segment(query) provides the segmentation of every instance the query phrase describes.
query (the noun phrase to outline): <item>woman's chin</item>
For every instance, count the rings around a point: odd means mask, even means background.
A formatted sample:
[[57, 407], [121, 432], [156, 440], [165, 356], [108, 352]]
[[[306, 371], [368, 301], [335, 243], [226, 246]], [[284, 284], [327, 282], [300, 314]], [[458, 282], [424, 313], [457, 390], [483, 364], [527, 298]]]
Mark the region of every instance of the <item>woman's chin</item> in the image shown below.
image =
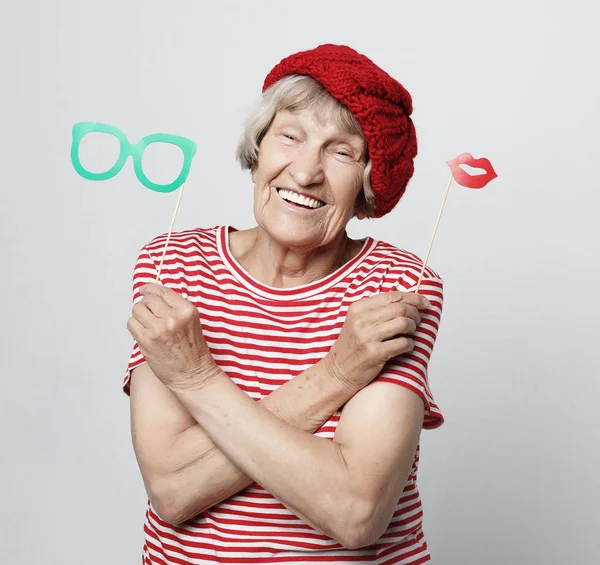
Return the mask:
[[308, 226], [302, 224], [302, 222], [286, 221], [286, 219], [281, 219], [277, 221], [265, 223], [261, 226], [266, 233], [273, 241], [285, 246], [307, 248], [318, 247], [324, 244], [324, 234], [315, 231]]

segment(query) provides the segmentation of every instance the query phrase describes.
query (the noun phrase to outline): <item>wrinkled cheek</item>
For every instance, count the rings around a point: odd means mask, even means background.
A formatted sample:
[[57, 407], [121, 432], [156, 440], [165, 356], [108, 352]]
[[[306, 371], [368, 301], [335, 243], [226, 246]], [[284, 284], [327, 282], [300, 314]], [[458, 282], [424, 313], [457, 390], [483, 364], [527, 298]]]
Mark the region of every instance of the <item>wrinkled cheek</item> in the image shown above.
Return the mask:
[[259, 194], [255, 197], [254, 204], [254, 210], [255, 216], [260, 216], [264, 214], [266, 209], [273, 203], [269, 203], [269, 198]]

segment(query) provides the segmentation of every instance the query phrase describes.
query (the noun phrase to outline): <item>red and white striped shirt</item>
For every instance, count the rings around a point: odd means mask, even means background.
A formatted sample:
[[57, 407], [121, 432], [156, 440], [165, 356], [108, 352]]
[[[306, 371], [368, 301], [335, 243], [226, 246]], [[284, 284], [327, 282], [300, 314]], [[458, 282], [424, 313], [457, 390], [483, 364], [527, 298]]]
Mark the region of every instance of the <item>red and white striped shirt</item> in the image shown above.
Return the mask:
[[[283, 289], [267, 286], [250, 276], [233, 257], [229, 248], [229, 226], [217, 226], [209, 229], [195, 229], [172, 234], [160, 279], [161, 284], [171, 287], [196, 305], [206, 341], [216, 362], [244, 392], [254, 399], [259, 400], [324, 357], [339, 335], [350, 303], [365, 297], [394, 289], [413, 291], [423, 265], [419, 258], [390, 244], [367, 237], [356, 257], [323, 279], [299, 287]], [[417, 449], [412, 469], [390, 524], [383, 536], [373, 546], [350, 550], [303, 522], [267, 491], [255, 484], [211, 508], [187, 522], [173, 526], [160, 519], [149, 501], [145, 515], [143, 564], [172, 565], [217, 563], [228, 564], [354, 564], [359, 563], [415, 565], [431, 561], [422, 530], [422, 506], [417, 484], [419, 453]], [[435, 341], [442, 309], [443, 283], [434, 271], [427, 267], [419, 292], [428, 297], [433, 306], [422, 315], [422, 321], [415, 335], [415, 347], [412, 352], [390, 360], [376, 379], [410, 388], [423, 399], [425, 406], [424, 428], [436, 428], [444, 422], [427, 382], [427, 366]], [[141, 250], [134, 272], [134, 303], [141, 299], [140, 287], [155, 280], [165, 240], [165, 235], [156, 238]], [[333, 440], [341, 413], [339, 409], [314, 435]], [[145, 361], [135, 343], [123, 388], [128, 394], [131, 371]]]

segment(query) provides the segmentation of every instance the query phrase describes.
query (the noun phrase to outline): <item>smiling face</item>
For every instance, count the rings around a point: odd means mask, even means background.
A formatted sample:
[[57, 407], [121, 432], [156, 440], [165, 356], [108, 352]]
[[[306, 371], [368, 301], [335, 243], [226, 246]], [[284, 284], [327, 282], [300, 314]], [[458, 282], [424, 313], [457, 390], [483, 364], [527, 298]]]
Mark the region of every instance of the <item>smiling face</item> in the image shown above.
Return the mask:
[[335, 241], [344, 231], [350, 219], [355, 215], [362, 219], [365, 214], [357, 204], [357, 198], [361, 192], [366, 150], [365, 140], [359, 135], [348, 133], [342, 125], [328, 120], [318, 120], [316, 115], [308, 109], [300, 112], [282, 111], [278, 112], [259, 146], [258, 163], [252, 169], [252, 179], [254, 183], [254, 214], [259, 226], [278, 242], [291, 247], [310, 249], [327, 245]]

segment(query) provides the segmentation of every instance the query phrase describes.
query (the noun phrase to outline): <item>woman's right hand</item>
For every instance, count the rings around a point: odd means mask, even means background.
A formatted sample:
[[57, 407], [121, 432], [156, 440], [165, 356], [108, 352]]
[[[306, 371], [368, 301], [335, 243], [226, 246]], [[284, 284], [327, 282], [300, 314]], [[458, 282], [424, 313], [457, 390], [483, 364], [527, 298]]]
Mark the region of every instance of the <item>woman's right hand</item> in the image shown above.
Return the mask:
[[415, 344], [410, 335], [415, 331], [421, 320], [420, 312], [425, 310], [431, 305], [423, 295], [398, 291], [389, 291], [358, 300], [349, 307], [345, 321], [339, 336], [324, 359], [329, 374], [358, 392], [373, 380], [380, 372], [386, 362], [393, 357], [413, 350]]

